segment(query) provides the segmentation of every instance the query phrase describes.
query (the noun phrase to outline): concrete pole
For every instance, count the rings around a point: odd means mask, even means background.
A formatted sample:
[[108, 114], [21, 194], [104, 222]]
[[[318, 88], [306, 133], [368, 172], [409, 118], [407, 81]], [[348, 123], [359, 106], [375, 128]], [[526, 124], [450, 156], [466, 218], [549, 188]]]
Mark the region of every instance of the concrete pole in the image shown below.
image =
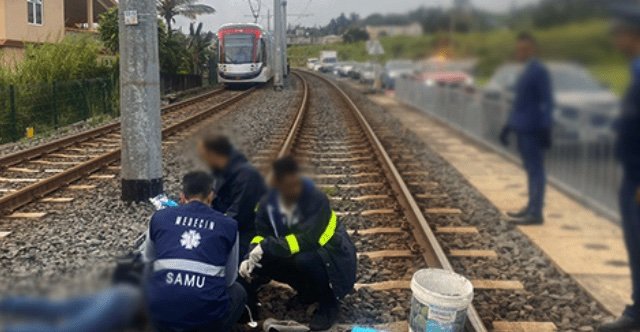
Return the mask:
[[274, 87], [279, 90], [283, 88], [283, 51], [284, 51], [282, 46], [283, 44], [282, 40], [283, 36], [282, 13], [283, 15], [282, 6], [282, 0], [274, 0], [274, 34], [275, 38], [274, 42], [276, 46], [275, 64]]
[[87, 16], [88, 30], [92, 31], [94, 28], [94, 13], [93, 0], [86, 0], [87, 8]]
[[282, 39], [283, 45], [283, 69], [284, 77], [287, 77], [289, 73], [288, 72], [288, 64], [287, 41], [287, 0], [283, 0], [282, 3], [282, 14], [283, 36], [283, 41]]
[[162, 167], [160, 93], [156, 0], [119, 0], [120, 79], [122, 148], [121, 158], [122, 200], [127, 201], [144, 201], [163, 192]]

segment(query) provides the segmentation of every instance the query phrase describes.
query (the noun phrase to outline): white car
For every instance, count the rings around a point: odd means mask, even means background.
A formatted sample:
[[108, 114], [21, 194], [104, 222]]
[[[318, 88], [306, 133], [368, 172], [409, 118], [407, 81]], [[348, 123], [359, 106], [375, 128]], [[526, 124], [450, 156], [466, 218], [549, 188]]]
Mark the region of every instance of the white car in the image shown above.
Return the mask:
[[311, 70], [314, 70], [316, 64], [317, 65], [319, 63], [319, 59], [317, 58], [309, 58], [307, 61], [306, 67]]

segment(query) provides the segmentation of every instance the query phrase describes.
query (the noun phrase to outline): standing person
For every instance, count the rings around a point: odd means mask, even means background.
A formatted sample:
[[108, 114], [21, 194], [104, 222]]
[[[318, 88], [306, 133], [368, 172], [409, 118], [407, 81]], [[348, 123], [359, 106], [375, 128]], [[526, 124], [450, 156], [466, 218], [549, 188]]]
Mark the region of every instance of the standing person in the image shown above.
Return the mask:
[[523, 33], [518, 36], [516, 51], [517, 60], [525, 65], [524, 69], [515, 86], [515, 97], [513, 107], [508, 120], [500, 136], [500, 140], [504, 145], [508, 145], [508, 136], [511, 131], [515, 132], [519, 151], [527, 174], [529, 200], [527, 206], [520, 211], [507, 213], [520, 225], [539, 225], [544, 222], [543, 213], [546, 179], [544, 164], [544, 152], [551, 147], [552, 113], [554, 106], [552, 86], [549, 73], [545, 66], [536, 58], [537, 50], [537, 43], [533, 35]]
[[310, 180], [300, 177], [297, 162], [290, 157], [284, 157], [273, 164], [274, 187], [260, 202], [256, 219], [257, 235], [252, 241], [254, 247], [249, 256], [240, 266], [240, 275], [248, 280], [253, 276], [271, 279], [288, 284], [296, 291], [299, 302], [305, 304], [320, 303], [309, 326], [312, 331], [328, 330], [337, 320], [340, 306], [339, 301], [352, 290], [355, 282], [357, 261], [355, 248], [345, 228], [338, 220], [331, 208], [328, 197], [316, 188]]
[[230, 331], [242, 314], [246, 300], [246, 294], [241, 285], [235, 283], [238, 269], [238, 226], [235, 221], [210, 207], [213, 196], [211, 186], [212, 178], [206, 172], [191, 172], [184, 176], [182, 182], [181, 206], [166, 208], [157, 212], [152, 216], [143, 253], [145, 260], [149, 262], [152, 268], [146, 288], [146, 296], [150, 318], [159, 331], [177, 331], [181, 332], [194, 331], [214, 331], [225, 332]]
[[640, 6], [633, 5], [614, 8], [614, 13], [617, 19], [614, 23], [613, 33], [616, 47], [624, 53], [631, 61], [632, 82], [623, 100], [621, 115], [616, 127], [617, 135], [616, 150], [617, 156], [621, 163], [624, 175], [619, 195], [619, 201], [625, 241], [629, 257], [632, 281], [632, 305], [628, 306], [621, 317], [612, 322], [604, 324], [599, 328], [599, 332], [616, 332], [640, 330]]
[[198, 149], [201, 158], [211, 169], [213, 173], [213, 188], [215, 196], [211, 206], [216, 210], [237, 221], [240, 235], [240, 259], [245, 258], [251, 239], [255, 236], [255, 208], [260, 199], [267, 191], [265, 182], [260, 174], [247, 160], [244, 155], [235, 149], [227, 137], [218, 135], [206, 137], [199, 142]]

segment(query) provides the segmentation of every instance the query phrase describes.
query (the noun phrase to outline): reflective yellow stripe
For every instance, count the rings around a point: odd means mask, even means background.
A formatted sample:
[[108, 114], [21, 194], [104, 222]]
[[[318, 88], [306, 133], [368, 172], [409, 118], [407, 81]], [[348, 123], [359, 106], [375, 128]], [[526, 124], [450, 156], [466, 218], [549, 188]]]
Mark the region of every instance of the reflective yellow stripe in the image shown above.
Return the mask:
[[257, 203], [254, 209], [254, 213], [257, 213], [259, 209], [260, 203]]
[[291, 234], [290, 234], [285, 237], [285, 238], [289, 246], [289, 247], [291, 254], [295, 254], [299, 252], [300, 251], [300, 247], [299, 246], [298, 241], [295, 235]]
[[325, 230], [320, 237], [319, 242], [320, 245], [323, 246], [327, 244], [331, 239], [334, 235], [337, 227], [337, 217], [334, 211], [332, 211], [330, 220]]
[[258, 235], [256, 236], [252, 239], [251, 244], [259, 244], [263, 241], [264, 241], [265, 238], [261, 236]]

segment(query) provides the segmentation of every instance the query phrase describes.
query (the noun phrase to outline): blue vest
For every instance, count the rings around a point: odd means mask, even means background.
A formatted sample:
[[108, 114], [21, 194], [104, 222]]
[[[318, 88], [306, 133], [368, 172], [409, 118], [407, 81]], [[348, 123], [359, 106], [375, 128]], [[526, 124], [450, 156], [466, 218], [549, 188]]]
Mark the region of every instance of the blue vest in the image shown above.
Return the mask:
[[229, 256], [237, 237], [237, 224], [233, 219], [229, 218], [200, 202], [192, 202], [183, 206], [161, 210], [153, 215], [149, 229], [149, 236], [154, 245], [155, 257], [151, 267], [150, 278], [146, 288], [149, 311], [152, 319], [160, 325], [180, 329], [194, 328], [223, 318], [228, 313], [229, 299], [226, 292], [225, 267]]

